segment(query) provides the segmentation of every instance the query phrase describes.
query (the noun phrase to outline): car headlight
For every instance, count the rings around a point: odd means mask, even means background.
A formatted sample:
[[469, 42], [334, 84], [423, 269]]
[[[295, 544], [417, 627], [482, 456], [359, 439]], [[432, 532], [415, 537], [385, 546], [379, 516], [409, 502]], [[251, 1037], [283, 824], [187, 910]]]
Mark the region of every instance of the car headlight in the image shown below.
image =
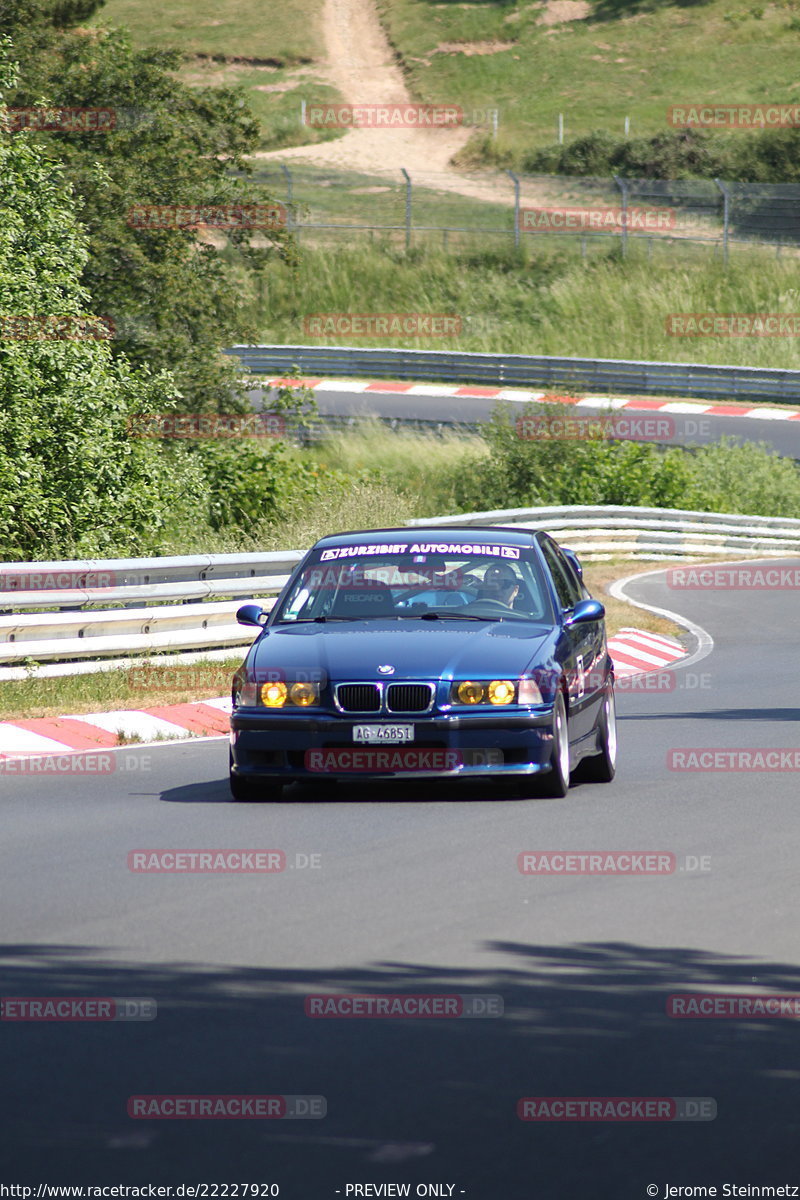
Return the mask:
[[508, 705], [514, 703], [516, 699], [516, 685], [512, 680], [471, 681], [454, 684], [451, 692], [453, 703], [465, 705], [474, 705], [484, 703], [489, 703], [496, 706]]
[[270, 708], [283, 708], [289, 706], [295, 706], [303, 708], [319, 704], [320, 688], [318, 682], [299, 681], [289, 684], [282, 681], [271, 681], [263, 684], [260, 690], [260, 698], [263, 705]]
[[301, 707], [305, 707], [316, 705], [319, 700], [319, 690], [318, 685], [314, 682], [294, 682], [289, 689], [289, 698], [294, 705]]
[[487, 691], [490, 703], [497, 705], [506, 705], [514, 702], [516, 693], [515, 685], [512, 681], [506, 680], [494, 680], [489, 683]]
[[485, 686], [483, 683], [471, 681], [465, 681], [458, 684], [455, 690], [455, 695], [458, 702], [462, 704], [469, 705], [477, 704], [483, 701], [485, 693]]
[[275, 682], [269, 682], [262, 685], [260, 694], [262, 703], [267, 707], [274, 708], [282, 708], [286, 703], [288, 692], [286, 684], [280, 680]]

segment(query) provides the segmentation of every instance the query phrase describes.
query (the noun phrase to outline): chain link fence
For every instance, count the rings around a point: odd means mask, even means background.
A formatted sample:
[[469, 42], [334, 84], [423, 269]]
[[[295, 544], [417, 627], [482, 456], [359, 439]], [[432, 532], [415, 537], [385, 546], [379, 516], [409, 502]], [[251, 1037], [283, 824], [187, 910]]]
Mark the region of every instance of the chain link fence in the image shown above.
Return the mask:
[[518, 245], [541, 238], [577, 241], [584, 256], [615, 241], [625, 254], [633, 243], [643, 243], [649, 256], [675, 246], [706, 248], [727, 258], [733, 247], [768, 245], [777, 253], [800, 244], [800, 185], [733, 183], [722, 180], [668, 180], [517, 175], [513, 172], [442, 173], [395, 170], [364, 172], [344, 169], [270, 163], [256, 170], [254, 179], [287, 205], [291, 230], [301, 239], [322, 245], [358, 235], [381, 239], [399, 247], [438, 245], [445, 248], [471, 242]]

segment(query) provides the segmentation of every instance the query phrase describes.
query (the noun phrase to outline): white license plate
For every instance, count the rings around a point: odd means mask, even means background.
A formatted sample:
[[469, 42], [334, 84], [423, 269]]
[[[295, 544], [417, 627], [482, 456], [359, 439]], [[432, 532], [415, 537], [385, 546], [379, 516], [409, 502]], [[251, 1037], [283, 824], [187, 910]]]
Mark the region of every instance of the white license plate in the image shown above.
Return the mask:
[[414, 726], [410, 724], [403, 725], [357, 725], [353, 727], [353, 742], [375, 744], [396, 744], [414, 741]]

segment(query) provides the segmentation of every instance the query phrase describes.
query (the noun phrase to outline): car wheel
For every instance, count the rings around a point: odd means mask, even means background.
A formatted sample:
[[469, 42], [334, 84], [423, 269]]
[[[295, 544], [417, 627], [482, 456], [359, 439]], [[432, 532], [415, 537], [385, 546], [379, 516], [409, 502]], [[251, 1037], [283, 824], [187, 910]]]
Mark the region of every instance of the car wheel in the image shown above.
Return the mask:
[[230, 776], [230, 789], [233, 799], [238, 802], [274, 802], [281, 799], [283, 789], [283, 785], [271, 779], [262, 779], [236, 776], [231, 769]]
[[554, 706], [552, 731], [553, 737], [553, 746], [551, 756], [551, 770], [540, 778], [540, 795], [552, 798], [562, 798], [568, 794], [570, 780], [568, 723], [563, 696], [559, 691]]
[[584, 759], [580, 768], [581, 779], [590, 782], [604, 783], [611, 782], [615, 775], [617, 748], [616, 714], [613, 685], [608, 688], [598, 724], [599, 734], [599, 752]]

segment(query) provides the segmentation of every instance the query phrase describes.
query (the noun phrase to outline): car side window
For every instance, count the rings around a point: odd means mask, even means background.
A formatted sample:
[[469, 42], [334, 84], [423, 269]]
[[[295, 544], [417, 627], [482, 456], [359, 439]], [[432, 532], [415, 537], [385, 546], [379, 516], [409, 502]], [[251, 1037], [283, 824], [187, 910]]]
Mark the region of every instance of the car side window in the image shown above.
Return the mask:
[[582, 593], [574, 576], [552, 542], [543, 538], [540, 545], [553, 579], [560, 605], [564, 609], [571, 609], [582, 598]]
[[552, 549], [559, 563], [561, 564], [570, 586], [570, 589], [575, 598], [573, 604], [588, 597], [589, 593], [570, 561], [557, 544], [552, 543]]

